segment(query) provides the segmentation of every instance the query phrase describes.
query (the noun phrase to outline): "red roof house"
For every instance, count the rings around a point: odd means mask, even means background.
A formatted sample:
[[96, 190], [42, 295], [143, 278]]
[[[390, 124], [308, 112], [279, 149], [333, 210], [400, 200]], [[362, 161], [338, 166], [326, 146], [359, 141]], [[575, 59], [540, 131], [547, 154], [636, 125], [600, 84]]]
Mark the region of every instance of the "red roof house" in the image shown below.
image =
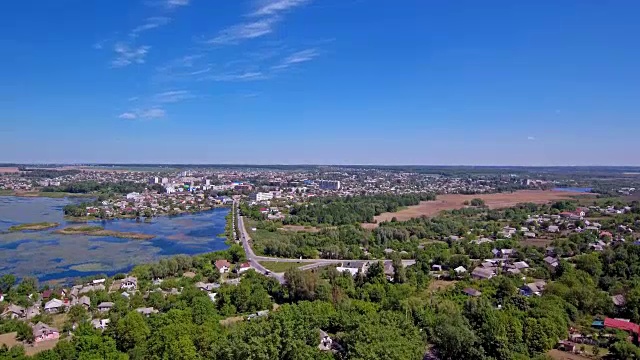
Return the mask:
[[609, 232], [605, 231], [601, 231], [599, 235], [602, 238], [607, 237], [611, 238], [614, 236]]
[[640, 325], [634, 323], [629, 321], [618, 319], [609, 318], [605, 318], [604, 325], [608, 328], [612, 328], [626, 331], [631, 332], [637, 334], [640, 332]]
[[53, 291], [49, 289], [48, 289], [42, 292], [42, 298], [44, 299], [48, 299], [53, 295]]

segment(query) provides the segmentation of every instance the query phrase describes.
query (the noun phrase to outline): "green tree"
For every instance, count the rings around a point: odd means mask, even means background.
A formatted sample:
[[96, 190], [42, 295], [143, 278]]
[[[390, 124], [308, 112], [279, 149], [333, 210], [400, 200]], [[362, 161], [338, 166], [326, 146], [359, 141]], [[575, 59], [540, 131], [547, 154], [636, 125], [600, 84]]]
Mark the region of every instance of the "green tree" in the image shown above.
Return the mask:
[[215, 318], [217, 313], [214, 305], [212, 301], [207, 297], [200, 296], [193, 299], [191, 306], [191, 310], [193, 319], [193, 323], [197, 325], [201, 325]]
[[70, 308], [68, 314], [68, 320], [71, 324], [76, 323], [80, 323], [88, 320], [89, 319], [89, 315], [86, 310], [82, 305], [75, 305]]
[[1, 277], [0, 278], [0, 293], [7, 294], [14, 285], [16, 281], [16, 279], [14, 275], [10, 274], [6, 274]]
[[574, 258], [577, 270], [582, 270], [586, 272], [592, 276], [596, 278], [602, 276], [602, 263], [597, 253], [591, 253], [578, 256]]
[[405, 283], [407, 280], [406, 270], [404, 266], [403, 265], [401, 258], [399, 256], [395, 256], [392, 261], [393, 268], [394, 272], [394, 276], [393, 277], [394, 283], [399, 284]]
[[131, 311], [117, 322], [115, 333], [118, 346], [121, 350], [126, 351], [133, 349], [138, 344], [143, 343], [150, 334], [150, 330], [143, 316], [139, 313], [135, 311]]
[[635, 360], [640, 359], [640, 348], [626, 341], [618, 341], [614, 345], [610, 347], [610, 353], [612, 358], [622, 360]]
[[525, 319], [524, 328], [523, 338], [529, 352], [531, 356], [541, 353], [547, 350], [547, 344], [549, 340], [543, 328], [537, 320], [532, 318]]

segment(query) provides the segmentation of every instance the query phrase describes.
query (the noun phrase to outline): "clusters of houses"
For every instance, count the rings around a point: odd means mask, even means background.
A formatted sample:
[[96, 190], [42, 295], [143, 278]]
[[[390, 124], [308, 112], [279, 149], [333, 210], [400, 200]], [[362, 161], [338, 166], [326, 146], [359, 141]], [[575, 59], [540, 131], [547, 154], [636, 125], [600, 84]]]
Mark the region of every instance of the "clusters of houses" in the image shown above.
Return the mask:
[[[346, 261], [338, 265], [336, 268], [336, 270], [341, 273], [348, 273], [355, 277], [358, 273], [367, 274], [372, 261]], [[394, 276], [395, 270], [390, 260], [383, 261], [384, 267], [384, 273], [387, 280], [392, 281]]]
[[229, 197], [225, 196], [212, 196], [204, 193], [182, 192], [175, 192], [159, 194], [153, 191], [147, 191], [143, 193], [133, 192], [119, 198], [113, 198], [103, 201], [98, 205], [86, 207], [86, 216], [107, 217], [114, 217], [139, 214], [142, 215], [154, 215], [176, 214], [185, 212], [206, 210], [215, 206], [232, 204], [233, 200]]
[[[38, 294], [34, 294], [29, 297], [33, 300], [34, 305], [26, 308], [15, 304], [9, 304], [0, 316], [29, 322], [38, 315], [43, 314], [56, 314], [65, 312], [74, 306], [83, 306], [88, 312], [92, 306], [90, 297], [86, 294], [96, 291], [103, 291], [107, 290], [105, 284], [107, 279], [97, 279], [85, 284], [77, 285], [70, 288], [62, 288], [54, 290], [47, 289]], [[35, 343], [50, 340], [54, 340], [59, 338], [60, 334], [59, 330], [41, 322], [32, 325]], [[123, 295], [128, 291], [135, 291], [137, 287], [137, 279], [134, 277], [127, 277], [119, 283], [119, 289], [124, 290]], [[115, 304], [108, 302], [104, 302], [96, 305], [96, 310], [101, 313], [107, 313]], [[96, 328], [104, 329], [108, 323], [108, 319], [94, 319], [92, 322]]]
[[594, 336], [591, 330], [612, 330], [626, 332], [628, 335], [627, 340], [634, 343], [638, 343], [638, 339], [640, 335], [640, 325], [632, 322], [628, 319], [613, 318], [605, 317], [604, 320], [594, 320], [591, 324], [591, 329], [580, 329], [572, 327], [569, 330], [569, 334], [567, 338], [558, 342], [557, 348], [566, 352], [579, 353], [580, 345], [586, 344], [587, 345], [598, 346], [600, 341], [608, 339], [611, 341], [617, 337], [609, 333], [601, 334]]

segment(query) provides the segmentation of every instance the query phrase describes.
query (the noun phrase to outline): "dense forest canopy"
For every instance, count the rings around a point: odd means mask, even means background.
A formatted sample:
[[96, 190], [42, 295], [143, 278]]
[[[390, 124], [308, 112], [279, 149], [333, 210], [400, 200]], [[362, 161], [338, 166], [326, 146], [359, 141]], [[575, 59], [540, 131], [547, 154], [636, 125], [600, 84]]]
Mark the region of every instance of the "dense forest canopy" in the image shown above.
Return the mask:
[[435, 200], [435, 194], [422, 193], [422, 194], [388, 195], [354, 196], [322, 198], [312, 200], [311, 203], [300, 204], [293, 206], [290, 210], [290, 215], [285, 221], [286, 224], [315, 224], [342, 225], [358, 223], [374, 223], [374, 217], [385, 212], [394, 212], [405, 206], [417, 205], [420, 201]]

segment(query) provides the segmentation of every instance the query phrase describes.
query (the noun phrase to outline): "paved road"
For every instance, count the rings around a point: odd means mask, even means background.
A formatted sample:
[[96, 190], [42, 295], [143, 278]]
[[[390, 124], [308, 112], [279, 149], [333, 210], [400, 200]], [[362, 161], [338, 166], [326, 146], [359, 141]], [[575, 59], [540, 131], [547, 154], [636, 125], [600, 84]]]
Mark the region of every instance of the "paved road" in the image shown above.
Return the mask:
[[[301, 270], [306, 270], [353, 261], [364, 261], [355, 259], [351, 260], [317, 259], [300, 259], [259, 256], [255, 254], [250, 244], [251, 238], [248, 233], [244, 224], [244, 220], [239, 211], [238, 206], [238, 200], [234, 200], [234, 210], [236, 214], [235, 218], [237, 219], [239, 231], [239, 237], [245, 252], [247, 258], [253, 268], [259, 273], [276, 278], [281, 284], [285, 284], [284, 273], [272, 273], [258, 262], [261, 261], [307, 264], [299, 266]], [[415, 265], [415, 260], [403, 260], [403, 266]], [[372, 263], [380, 260], [368, 260], [367, 262]], [[385, 260], [386, 263], [392, 260]]]

